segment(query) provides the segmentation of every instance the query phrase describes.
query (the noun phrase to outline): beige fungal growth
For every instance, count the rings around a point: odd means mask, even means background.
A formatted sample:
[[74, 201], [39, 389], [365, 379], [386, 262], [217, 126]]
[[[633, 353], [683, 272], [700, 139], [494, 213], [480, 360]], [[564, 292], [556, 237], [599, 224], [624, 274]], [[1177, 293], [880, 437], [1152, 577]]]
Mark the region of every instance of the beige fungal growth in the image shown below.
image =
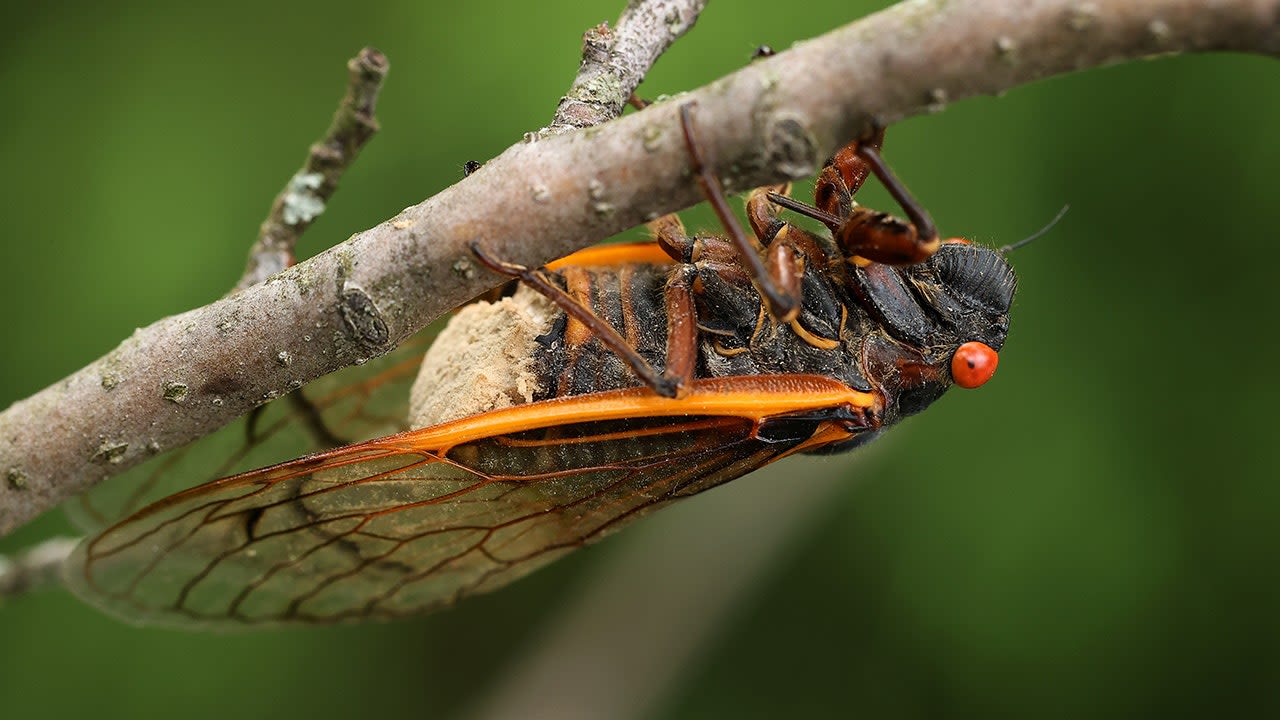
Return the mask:
[[540, 295], [522, 286], [513, 296], [494, 303], [479, 302], [465, 307], [456, 314], [429, 349], [411, 391], [409, 417], [412, 428], [420, 428], [487, 411], [529, 402], [542, 388], [533, 366], [540, 347], [535, 339], [548, 331], [560, 313]]

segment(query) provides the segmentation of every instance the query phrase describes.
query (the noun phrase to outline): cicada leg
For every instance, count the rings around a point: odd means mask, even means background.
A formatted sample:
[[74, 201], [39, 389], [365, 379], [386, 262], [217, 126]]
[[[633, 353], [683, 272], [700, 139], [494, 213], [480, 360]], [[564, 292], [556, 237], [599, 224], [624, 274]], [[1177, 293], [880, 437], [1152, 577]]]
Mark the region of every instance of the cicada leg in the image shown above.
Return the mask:
[[[898, 265], [919, 263], [930, 257], [940, 244], [936, 228], [928, 213], [886, 164], [880, 154], [884, 136], [883, 128], [877, 127], [869, 136], [845, 146], [827, 161], [815, 187], [816, 208], [780, 195], [771, 195], [770, 199], [782, 206], [814, 218], [827, 225], [837, 243], [848, 257]], [[907, 215], [907, 222], [888, 214], [857, 206], [851, 198], [868, 176], [873, 172]]]
[[669, 257], [677, 262], [684, 263], [692, 262], [695, 251], [696, 240], [688, 234], [682, 221], [676, 213], [670, 213], [645, 223], [655, 242]]
[[788, 197], [791, 189], [790, 183], [765, 186], [754, 189], [748, 196], [746, 207], [748, 221], [757, 238], [766, 246], [771, 245], [778, 234], [786, 227], [787, 223], [780, 219], [778, 210], [782, 207], [773, 202], [771, 196]]
[[769, 249], [771, 259], [781, 254], [777, 246], [785, 246], [790, 248], [807, 263], [816, 263], [821, 267], [825, 267], [832, 249], [829, 242], [824, 242], [803, 228], [785, 221], [778, 216], [783, 206], [774, 200], [780, 197], [789, 199], [790, 183], [756, 188], [747, 197], [746, 214], [755, 234]]
[[789, 322], [797, 316], [800, 308], [800, 265], [790, 248], [782, 244], [771, 247], [767, 261], [762, 257], [766, 251], [757, 238], [747, 236], [728, 204], [722, 184], [705, 159], [694, 134], [690, 103], [680, 107], [681, 123], [694, 174], [709, 204], [720, 220], [732, 244], [736, 248], [739, 260], [751, 275], [771, 315], [781, 322]]
[[692, 266], [684, 266], [672, 275], [665, 290], [667, 313], [670, 325], [668, 333], [668, 358], [666, 370], [659, 371], [634, 348], [621, 334], [583, 303], [553, 283], [541, 272], [524, 266], [499, 260], [491, 256], [476, 241], [470, 247], [478, 260], [492, 271], [521, 281], [553, 303], [570, 317], [579, 322], [595, 337], [629, 366], [639, 380], [660, 395], [673, 398], [683, 396], [692, 378], [696, 353], [696, 325], [692, 295]]
[[860, 150], [864, 152], [869, 148], [880, 149], [884, 140], [884, 130], [879, 128], [870, 139], [853, 142], [840, 149], [825, 163], [822, 171], [816, 181], [814, 190], [816, 207], [838, 218], [846, 218], [854, 208], [853, 196], [860, 188], [871, 171], [871, 167], [859, 154]]

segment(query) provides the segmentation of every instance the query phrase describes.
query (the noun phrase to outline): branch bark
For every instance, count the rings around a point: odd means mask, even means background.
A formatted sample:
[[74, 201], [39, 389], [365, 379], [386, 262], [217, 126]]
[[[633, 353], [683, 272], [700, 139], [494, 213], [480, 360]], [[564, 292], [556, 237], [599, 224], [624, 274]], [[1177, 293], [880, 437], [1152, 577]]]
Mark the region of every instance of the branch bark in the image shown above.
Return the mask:
[[460, 183], [365, 232], [232, 297], [142, 328], [102, 359], [0, 414], [0, 535], [98, 480], [207, 433], [248, 410], [326, 373], [388, 351], [437, 316], [502, 281], [474, 264], [467, 248], [474, 239], [508, 260], [534, 266], [701, 199], [690, 177], [676, 114], [679, 103], [696, 102], [700, 138], [731, 191], [806, 176], [832, 151], [870, 125], [939, 109], [960, 98], [1001, 92], [1051, 75], [1160, 54], [1225, 50], [1280, 55], [1280, 0], [1037, 0], [1014, 4], [995, 0], [960, 3], [906, 2], [749, 66], [698, 91], [584, 132], [565, 133], [515, 145]]

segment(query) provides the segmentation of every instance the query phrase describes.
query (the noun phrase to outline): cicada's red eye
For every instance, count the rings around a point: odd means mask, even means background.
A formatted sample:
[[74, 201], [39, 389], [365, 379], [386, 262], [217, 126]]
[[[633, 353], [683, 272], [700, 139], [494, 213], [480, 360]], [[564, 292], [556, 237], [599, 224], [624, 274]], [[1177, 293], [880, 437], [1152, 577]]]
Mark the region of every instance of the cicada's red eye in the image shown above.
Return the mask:
[[951, 363], [951, 371], [954, 382], [961, 387], [972, 389], [985, 384], [995, 373], [998, 363], [998, 355], [996, 351], [984, 343], [972, 341], [963, 344], [956, 350]]

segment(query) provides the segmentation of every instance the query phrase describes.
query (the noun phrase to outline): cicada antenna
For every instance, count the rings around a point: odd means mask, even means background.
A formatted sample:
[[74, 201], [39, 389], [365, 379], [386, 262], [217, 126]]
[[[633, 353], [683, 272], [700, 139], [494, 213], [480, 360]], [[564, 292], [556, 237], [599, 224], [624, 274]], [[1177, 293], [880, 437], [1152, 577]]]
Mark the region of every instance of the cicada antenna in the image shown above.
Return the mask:
[[1023, 247], [1045, 235], [1063, 218], [1069, 209], [1069, 204], [1065, 204], [1060, 210], [1044, 227], [1029, 236], [1008, 245], [1000, 247], [997, 252], [1003, 255]]

